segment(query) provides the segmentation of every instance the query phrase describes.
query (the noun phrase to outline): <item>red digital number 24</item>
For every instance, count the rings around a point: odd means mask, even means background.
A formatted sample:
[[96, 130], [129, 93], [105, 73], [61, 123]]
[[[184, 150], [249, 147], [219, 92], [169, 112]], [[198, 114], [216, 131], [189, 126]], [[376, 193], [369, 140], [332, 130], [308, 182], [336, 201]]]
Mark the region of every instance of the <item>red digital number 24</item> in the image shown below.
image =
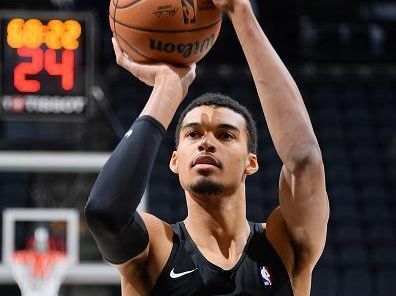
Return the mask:
[[17, 50], [17, 54], [21, 57], [31, 57], [31, 62], [22, 62], [17, 65], [14, 70], [14, 85], [17, 90], [21, 92], [38, 92], [41, 88], [41, 83], [37, 80], [31, 79], [27, 79], [26, 75], [34, 75], [40, 73], [44, 68], [49, 75], [61, 77], [62, 90], [69, 91], [74, 87], [74, 52], [71, 50], [64, 50], [62, 53], [62, 58], [60, 64], [56, 60], [56, 52], [52, 49], [47, 49], [44, 54], [41, 48], [33, 49], [24, 47]]

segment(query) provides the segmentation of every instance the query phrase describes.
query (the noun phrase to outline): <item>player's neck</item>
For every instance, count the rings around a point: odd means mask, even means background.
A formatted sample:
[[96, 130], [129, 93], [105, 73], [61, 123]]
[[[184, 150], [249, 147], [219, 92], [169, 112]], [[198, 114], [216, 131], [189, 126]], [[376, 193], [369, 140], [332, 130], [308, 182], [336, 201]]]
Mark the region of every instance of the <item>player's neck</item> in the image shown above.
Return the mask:
[[250, 229], [246, 219], [246, 211], [245, 188], [241, 187], [231, 196], [217, 198], [211, 197], [198, 198], [191, 195], [187, 197], [188, 216], [185, 221], [187, 229], [197, 246], [203, 245], [210, 248], [211, 244], [214, 248], [220, 248], [223, 254], [227, 256], [225, 253], [229, 253], [231, 248], [236, 252], [242, 252], [250, 232]]

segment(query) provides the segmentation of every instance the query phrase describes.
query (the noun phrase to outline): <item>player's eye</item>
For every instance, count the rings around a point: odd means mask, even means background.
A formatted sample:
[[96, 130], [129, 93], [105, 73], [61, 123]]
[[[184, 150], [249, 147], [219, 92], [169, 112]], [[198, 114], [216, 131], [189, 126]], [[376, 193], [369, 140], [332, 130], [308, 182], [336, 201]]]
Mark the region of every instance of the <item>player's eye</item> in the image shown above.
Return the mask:
[[193, 131], [195, 130], [187, 132], [186, 137], [189, 138], [195, 139], [199, 137], [199, 135], [200, 135], [198, 131]]
[[224, 132], [220, 134], [220, 138], [224, 140], [228, 140], [235, 139], [235, 137], [232, 133], [228, 132]]

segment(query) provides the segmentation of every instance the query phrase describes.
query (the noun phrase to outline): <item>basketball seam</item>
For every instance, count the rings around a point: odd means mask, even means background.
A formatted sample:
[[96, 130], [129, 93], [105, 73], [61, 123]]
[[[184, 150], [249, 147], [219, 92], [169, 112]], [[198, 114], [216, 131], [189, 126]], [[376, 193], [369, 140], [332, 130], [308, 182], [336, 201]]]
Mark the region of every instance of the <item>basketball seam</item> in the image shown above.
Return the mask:
[[178, 33], [189, 32], [198, 31], [202, 30], [207, 29], [214, 26], [220, 22], [221, 22], [222, 19], [220, 18], [213, 23], [209, 25], [202, 27], [192, 29], [188, 30], [156, 30], [141, 28], [142, 27], [137, 27], [125, 24], [115, 19], [115, 17], [113, 17], [110, 15], [109, 14], [110, 18], [114, 21], [114, 27], [116, 23], [125, 27], [132, 28], [130, 29], [138, 30], [143, 32], [160, 33]]
[[119, 0], [115, 0], [117, 1], [114, 5], [114, 0], [113, 0], [114, 8], [114, 12], [112, 17], [110, 13], [109, 14], [109, 15], [112, 19], [113, 20], [113, 24], [115, 32], [116, 32], [116, 26], [115, 28], [116, 22], [115, 23], [116, 17], [116, 15], [118, 7], [118, 4]]
[[[113, 21], [114, 31], [116, 39], [117, 37], [117, 41], [119, 44], [118, 39], [120, 39], [125, 42], [128, 46], [129, 47], [139, 55], [144, 58], [151, 61], [156, 62], [156, 61], [146, 56], [140, 51], [123, 38], [117, 34], [116, 23], [116, 13], [117, 9], [118, 1], [120, 0], [117, 0], [117, 2], [116, 4], [114, 4], [114, 0], [113, 0], [113, 4], [115, 5], [114, 9], [114, 18], [109, 12], [109, 16]], [[137, 0], [139, 1], [141, 0]]]
[[142, 57], [149, 60], [153, 62], [159, 62], [155, 60], [146, 56], [146, 55], [133, 46], [126, 40], [120, 36], [118, 36], [122, 41], [126, 43], [129, 47]]
[[109, 16], [113, 21], [113, 25], [114, 29], [115, 37], [117, 40], [118, 43], [118, 36], [116, 26], [116, 15], [117, 7], [119, 0], [117, 0], [117, 2], [118, 3], [114, 4], [114, 0], [113, 1], [113, 3], [115, 7], [114, 8], [114, 16], [112, 17], [109, 11]]
[[118, 1], [120, 0], [117, 0], [117, 3], [114, 3], [115, 0], [112, 0], [112, 1], [116, 8], [117, 7], [119, 9], [124, 9], [132, 6], [144, 0], [136, 0], [133, 2], [124, 6], [118, 6]]

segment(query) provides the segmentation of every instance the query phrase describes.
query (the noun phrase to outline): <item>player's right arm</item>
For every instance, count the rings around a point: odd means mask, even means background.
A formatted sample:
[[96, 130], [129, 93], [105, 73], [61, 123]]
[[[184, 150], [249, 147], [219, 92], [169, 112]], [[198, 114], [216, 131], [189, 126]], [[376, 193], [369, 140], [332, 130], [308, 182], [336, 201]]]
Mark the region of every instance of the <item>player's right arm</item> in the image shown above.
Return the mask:
[[267, 220], [266, 229], [266, 235], [282, 259], [290, 277], [295, 295], [309, 295], [312, 271], [322, 253], [325, 244], [329, 214], [329, 203], [326, 190], [324, 166], [319, 145], [301, 94], [294, 80], [278, 55], [255, 17], [249, 0], [212, 0], [217, 7], [225, 9], [230, 18], [245, 55], [254, 80], [268, 128], [275, 148], [283, 164], [279, 185], [279, 195], [280, 207], [274, 211]]
[[[163, 64], [139, 64], [132, 61], [125, 56], [113, 38], [114, 48], [118, 64], [126, 69], [142, 81], [154, 88], [150, 97], [139, 117], [135, 121], [127, 134], [120, 142], [102, 169], [93, 187], [85, 209], [85, 214], [88, 226], [94, 237], [104, 258], [108, 261], [118, 266], [124, 279], [130, 275], [154, 253], [154, 265], [160, 261], [164, 261], [168, 258], [161, 258], [160, 240], [169, 238], [169, 232], [164, 222], [147, 214], [138, 214], [136, 210], [149, 180], [150, 174], [162, 139], [178, 107], [186, 95], [189, 86], [195, 77], [195, 65], [177, 68]], [[122, 285], [124, 289], [128, 285]]]

